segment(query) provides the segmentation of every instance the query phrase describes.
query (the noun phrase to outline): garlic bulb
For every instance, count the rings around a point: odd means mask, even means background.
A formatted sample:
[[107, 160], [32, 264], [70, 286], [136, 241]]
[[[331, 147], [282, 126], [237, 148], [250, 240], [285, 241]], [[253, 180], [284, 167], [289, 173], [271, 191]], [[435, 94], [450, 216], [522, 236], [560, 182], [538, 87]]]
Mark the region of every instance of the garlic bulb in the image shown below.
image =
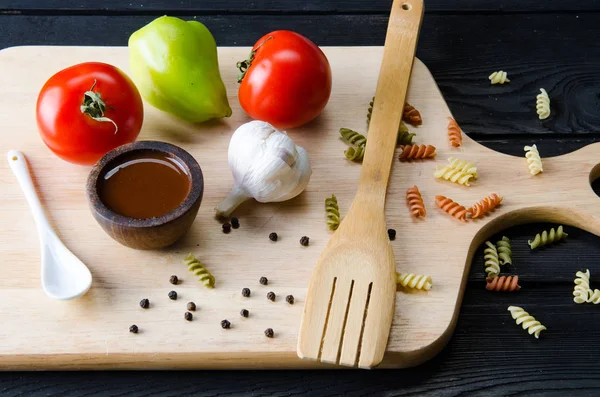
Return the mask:
[[239, 127], [231, 137], [228, 153], [228, 161], [234, 180], [234, 186], [230, 194], [215, 209], [218, 216], [229, 216], [237, 206], [248, 199], [253, 198], [260, 202], [279, 202], [288, 200], [300, 194], [308, 184], [312, 172], [307, 152], [304, 148], [296, 145], [291, 138], [268, 123], [261, 121], [251, 121]]

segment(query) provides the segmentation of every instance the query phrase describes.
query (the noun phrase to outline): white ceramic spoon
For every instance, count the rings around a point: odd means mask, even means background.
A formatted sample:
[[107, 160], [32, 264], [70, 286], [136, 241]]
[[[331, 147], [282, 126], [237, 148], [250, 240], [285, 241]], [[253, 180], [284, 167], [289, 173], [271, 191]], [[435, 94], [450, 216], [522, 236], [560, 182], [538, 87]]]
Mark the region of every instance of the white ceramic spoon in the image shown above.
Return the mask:
[[41, 246], [41, 279], [42, 287], [46, 294], [54, 299], [65, 300], [73, 299], [83, 295], [89, 290], [92, 282], [92, 277], [88, 268], [70, 251], [64, 245], [53, 230], [46, 217], [34, 187], [29, 171], [25, 156], [20, 152], [12, 150], [8, 152], [7, 157], [10, 167], [15, 175], [24, 193], [34, 218], [38, 232]]

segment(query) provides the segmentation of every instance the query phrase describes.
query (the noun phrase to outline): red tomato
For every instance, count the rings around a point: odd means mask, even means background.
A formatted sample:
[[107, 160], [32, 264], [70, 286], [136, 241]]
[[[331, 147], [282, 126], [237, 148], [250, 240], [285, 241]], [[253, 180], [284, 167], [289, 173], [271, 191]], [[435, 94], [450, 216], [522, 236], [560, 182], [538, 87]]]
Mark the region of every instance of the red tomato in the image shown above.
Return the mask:
[[131, 79], [118, 68], [104, 63], [91, 62], [75, 65], [60, 71], [51, 77], [44, 85], [38, 97], [36, 111], [37, 122], [43, 142], [59, 157], [73, 163], [89, 165], [93, 164], [109, 151], [118, 146], [135, 141], [140, 131], [143, 120], [143, 106], [141, 96]]
[[264, 36], [254, 45], [250, 59], [237, 64], [243, 74], [238, 94], [241, 106], [252, 118], [268, 122], [278, 128], [284, 129], [298, 127], [314, 119], [326, 107], [331, 91], [331, 70], [328, 60], [319, 47], [308, 39], [294, 32], [288, 31], [275, 31]]

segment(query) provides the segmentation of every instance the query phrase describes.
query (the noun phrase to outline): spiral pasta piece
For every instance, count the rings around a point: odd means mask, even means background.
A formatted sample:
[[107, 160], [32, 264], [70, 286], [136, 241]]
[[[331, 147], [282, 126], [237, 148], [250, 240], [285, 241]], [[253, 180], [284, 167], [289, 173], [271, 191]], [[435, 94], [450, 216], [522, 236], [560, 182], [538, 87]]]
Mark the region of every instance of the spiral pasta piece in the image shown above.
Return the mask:
[[590, 289], [590, 296], [587, 301], [588, 303], [599, 304], [600, 302], [600, 290], [596, 289], [595, 288], [592, 292]]
[[459, 220], [466, 221], [467, 209], [463, 206], [455, 202], [451, 199], [441, 195], [437, 195], [435, 198], [437, 206], [445, 212]]
[[534, 335], [535, 338], [539, 338], [541, 331], [548, 329], [538, 321], [532, 316], [528, 313], [522, 308], [517, 306], [509, 306], [508, 309], [512, 317], [516, 322], [517, 325], [522, 325], [523, 330], [527, 330], [530, 335]]
[[403, 120], [414, 126], [416, 126], [421, 125], [423, 121], [420, 112], [413, 106], [406, 102], [404, 106], [403, 113], [403, 117], [402, 115]]
[[343, 140], [352, 145], [358, 146], [362, 146], [366, 145], [366, 137], [363, 135], [353, 130], [346, 128], [340, 128], [339, 132]]
[[499, 258], [496, 246], [489, 241], [485, 242], [486, 247], [484, 250], [484, 260], [485, 270], [487, 274], [488, 279], [492, 279], [497, 277], [500, 273]]
[[529, 240], [528, 243], [532, 250], [538, 248], [554, 243], [566, 238], [569, 235], [563, 231], [563, 227], [561, 224], [557, 229], [551, 228], [549, 232], [544, 230], [541, 234], [537, 233], [533, 240]]
[[573, 301], [578, 304], [586, 303], [593, 292], [590, 288], [589, 283], [590, 273], [588, 268], [585, 272], [579, 271], [576, 272], [576, 277], [574, 281], [575, 287], [574, 286], [573, 297], [574, 295]]
[[338, 228], [341, 221], [339, 210], [338, 202], [336, 197], [333, 193], [332, 196], [325, 199], [325, 204], [326, 222], [329, 230], [334, 231]]
[[401, 121], [399, 127], [398, 131], [397, 144], [400, 145], [412, 145], [413, 143], [413, 139], [416, 134], [414, 133], [410, 133], [407, 126]]
[[210, 288], [214, 288], [215, 283], [215, 279], [213, 275], [206, 269], [194, 255], [190, 253], [183, 261], [188, 268], [188, 270], [192, 272], [204, 286]]
[[549, 117], [551, 112], [550, 107], [550, 99], [545, 89], [540, 88], [540, 93], [536, 97], [536, 109], [539, 119], [543, 120]]
[[480, 201], [474, 204], [469, 210], [472, 218], [479, 218], [493, 210], [502, 202], [503, 198], [498, 196], [495, 192]]
[[352, 146], [345, 150], [344, 153], [345, 156], [348, 160], [353, 161], [359, 162], [363, 160], [365, 151], [365, 147], [363, 146]]
[[433, 158], [436, 154], [436, 148], [431, 145], [421, 145], [418, 144], [414, 145], [406, 145], [400, 146], [401, 151], [399, 155], [399, 160], [404, 161], [414, 159], [420, 159]]
[[406, 273], [400, 273], [396, 272], [396, 282], [406, 288], [409, 288], [421, 290], [430, 290], [432, 286], [432, 278], [429, 276], [413, 274], [413, 273], [408, 274]]
[[496, 243], [496, 245], [501, 266], [508, 264], [512, 265], [512, 251], [509, 237], [503, 236], [501, 240]]
[[536, 175], [543, 171], [543, 167], [541, 158], [538, 150], [535, 144], [531, 146], [525, 146], [523, 151], [527, 152], [525, 156], [528, 164], [529, 170], [532, 175]]
[[410, 211], [414, 217], [426, 217], [426, 211], [422, 197], [418, 188], [415, 184], [412, 188], [408, 188], [406, 192], [406, 197], [407, 201]]
[[490, 291], [505, 292], [510, 292], [517, 291], [521, 288], [518, 284], [518, 276], [501, 276], [493, 278], [486, 278], [486, 289]]
[[492, 85], [493, 84], [502, 84], [510, 82], [510, 81], [507, 77], [507, 72], [500, 70], [501, 71], [496, 71], [494, 72], [488, 77]]
[[452, 118], [448, 116], [448, 121], [449, 119], [447, 130], [449, 142], [452, 147], [460, 147], [462, 144], [462, 133], [460, 128], [457, 122]]
[[473, 164], [467, 161], [458, 159], [453, 157], [448, 158], [449, 165], [443, 166], [438, 165], [434, 173], [434, 178], [442, 179], [466, 186], [470, 186], [470, 179], [477, 179], [477, 167]]

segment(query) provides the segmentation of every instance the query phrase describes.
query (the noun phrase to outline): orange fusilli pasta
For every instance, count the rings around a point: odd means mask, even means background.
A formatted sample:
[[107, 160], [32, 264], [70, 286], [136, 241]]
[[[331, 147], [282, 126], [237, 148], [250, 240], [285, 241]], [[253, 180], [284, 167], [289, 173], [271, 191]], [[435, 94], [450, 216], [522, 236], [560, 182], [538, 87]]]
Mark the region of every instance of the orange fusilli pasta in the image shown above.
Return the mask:
[[497, 277], [491, 278], [486, 278], [486, 289], [490, 291], [512, 292], [520, 289], [520, 286], [518, 284], [518, 276], [501, 276]]
[[406, 197], [407, 201], [410, 211], [414, 217], [426, 217], [426, 211], [423, 200], [421, 194], [416, 185], [411, 188], [407, 189], [406, 193]]
[[435, 197], [436, 203], [438, 207], [450, 215], [462, 221], [466, 221], [466, 215], [468, 211], [465, 207], [455, 202], [451, 199], [444, 196], [439, 195]]
[[478, 218], [493, 210], [495, 208], [502, 202], [503, 198], [498, 196], [495, 192], [476, 203], [469, 209], [469, 214], [470, 212], [472, 218]]
[[399, 160], [404, 161], [412, 159], [418, 159], [433, 158], [436, 154], [436, 148], [431, 145], [423, 145], [416, 144], [414, 145], [403, 145], [399, 147], [401, 151], [399, 155]]
[[449, 117], [448, 128], [448, 135], [449, 141], [451, 146], [456, 147], [458, 147], [462, 145], [462, 134], [460, 128], [457, 123], [453, 118]]
[[408, 103], [405, 103], [403, 111], [403, 120], [409, 123], [414, 126], [422, 125], [423, 121], [419, 111], [413, 106]]

